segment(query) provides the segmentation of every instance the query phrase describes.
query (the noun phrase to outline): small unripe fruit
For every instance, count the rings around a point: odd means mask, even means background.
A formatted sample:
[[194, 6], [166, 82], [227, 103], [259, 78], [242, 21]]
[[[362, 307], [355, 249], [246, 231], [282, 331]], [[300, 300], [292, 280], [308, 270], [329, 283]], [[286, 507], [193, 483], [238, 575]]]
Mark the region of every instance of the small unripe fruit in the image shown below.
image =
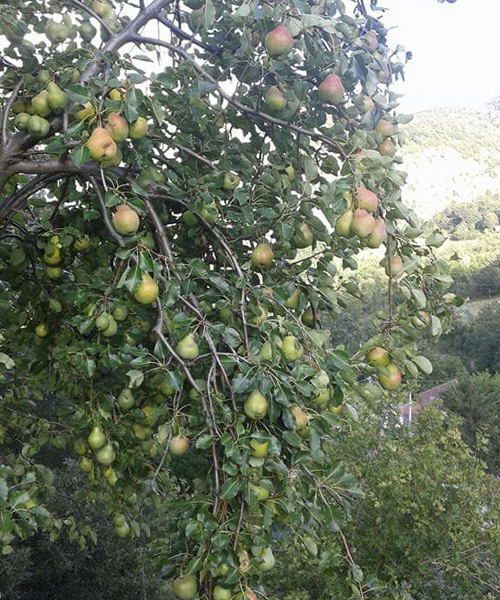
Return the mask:
[[244, 407], [244, 411], [247, 416], [252, 419], [262, 419], [267, 413], [268, 404], [266, 399], [258, 390], [254, 390], [249, 396], [245, 402]]
[[144, 304], [150, 304], [154, 302], [157, 298], [159, 294], [159, 289], [157, 284], [151, 276], [147, 273], [143, 273], [141, 281], [137, 288], [133, 291], [133, 296], [139, 303]]
[[197, 358], [199, 354], [199, 348], [192, 333], [190, 333], [180, 340], [177, 344], [175, 349], [177, 354], [182, 358], [189, 360], [193, 360]]
[[371, 366], [378, 367], [382, 367], [388, 365], [390, 361], [390, 357], [388, 351], [380, 347], [376, 347], [369, 350], [367, 354], [367, 358], [368, 362]]
[[252, 251], [252, 263], [256, 266], [264, 267], [268, 267], [272, 263], [274, 256], [273, 252], [271, 248], [268, 244], [264, 243], [259, 245]]
[[172, 584], [172, 590], [175, 595], [182, 600], [193, 600], [197, 593], [197, 584], [196, 579], [192, 576], [186, 575], [186, 576], [175, 578]]
[[45, 324], [41, 323], [42, 324], [37, 325], [35, 329], [35, 335], [39, 338], [43, 338], [47, 336], [48, 334], [48, 329]]
[[314, 240], [313, 234], [307, 223], [302, 223], [299, 228], [297, 232], [293, 237], [292, 241], [297, 248], [305, 248], [312, 245]]

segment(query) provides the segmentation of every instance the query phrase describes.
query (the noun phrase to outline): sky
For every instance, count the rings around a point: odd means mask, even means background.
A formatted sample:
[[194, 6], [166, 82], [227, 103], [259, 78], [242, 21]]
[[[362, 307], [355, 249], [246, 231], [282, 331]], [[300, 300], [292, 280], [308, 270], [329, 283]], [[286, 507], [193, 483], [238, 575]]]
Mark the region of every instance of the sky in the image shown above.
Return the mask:
[[478, 108], [500, 94], [500, 68], [498, 64], [499, 46], [500, 0], [458, 0], [453, 4], [441, 4], [434, 0], [379, 0], [379, 5], [389, 9], [382, 21], [390, 28], [389, 41], [391, 47], [401, 44], [413, 53], [413, 58], [408, 64], [406, 70], [406, 81], [394, 90], [405, 95], [400, 108], [412, 113], [431, 108], [446, 107], [459, 107]]

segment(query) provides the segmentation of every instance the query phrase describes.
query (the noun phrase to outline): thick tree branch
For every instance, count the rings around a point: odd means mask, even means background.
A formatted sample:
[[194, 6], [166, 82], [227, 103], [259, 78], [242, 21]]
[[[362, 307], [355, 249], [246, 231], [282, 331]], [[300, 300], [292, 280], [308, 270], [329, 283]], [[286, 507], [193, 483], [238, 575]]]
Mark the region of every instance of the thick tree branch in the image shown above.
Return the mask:
[[8, 216], [20, 206], [24, 201], [44, 187], [49, 183], [51, 183], [65, 176], [64, 172], [59, 174], [45, 175], [40, 175], [32, 179], [32, 180], [19, 190], [15, 192], [0, 205], [0, 223], [4, 222]]
[[6, 147], [8, 140], [8, 122], [9, 114], [13, 104], [15, 101], [22, 86], [24, 81], [24, 77], [21, 77], [17, 82], [14, 87], [12, 93], [10, 97], [7, 101], [5, 105], [2, 119], [2, 123], [1, 136], [2, 146]]

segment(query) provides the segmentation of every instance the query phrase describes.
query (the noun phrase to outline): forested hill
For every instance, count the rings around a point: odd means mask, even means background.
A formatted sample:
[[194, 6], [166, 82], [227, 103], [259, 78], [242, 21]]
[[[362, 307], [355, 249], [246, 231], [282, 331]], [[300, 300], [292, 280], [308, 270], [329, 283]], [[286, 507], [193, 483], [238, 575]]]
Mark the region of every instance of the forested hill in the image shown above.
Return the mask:
[[415, 208], [421, 217], [427, 219], [453, 202], [471, 202], [489, 192], [493, 194], [500, 192], [500, 129], [494, 124], [493, 115], [486, 109], [482, 111], [473, 111], [465, 109], [436, 109], [417, 113], [412, 123], [405, 127], [406, 143], [403, 150], [405, 158], [405, 167], [409, 174], [409, 183], [404, 192], [406, 203]]

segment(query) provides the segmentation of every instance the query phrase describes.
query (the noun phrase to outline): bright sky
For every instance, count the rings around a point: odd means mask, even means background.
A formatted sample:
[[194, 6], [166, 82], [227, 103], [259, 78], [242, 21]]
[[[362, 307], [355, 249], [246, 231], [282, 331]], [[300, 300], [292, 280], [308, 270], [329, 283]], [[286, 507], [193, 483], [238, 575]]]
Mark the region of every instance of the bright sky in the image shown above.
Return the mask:
[[440, 4], [435, 0], [379, 0], [379, 5], [390, 9], [384, 18], [385, 26], [393, 26], [389, 39], [392, 48], [399, 43], [413, 52], [413, 58], [407, 65], [406, 80], [397, 91], [406, 94], [400, 108], [405, 112], [416, 112], [424, 109], [447, 106], [478, 108], [500, 93], [500, 68], [498, 64], [498, 49], [500, 14], [500, 0], [458, 0], [453, 4]]

